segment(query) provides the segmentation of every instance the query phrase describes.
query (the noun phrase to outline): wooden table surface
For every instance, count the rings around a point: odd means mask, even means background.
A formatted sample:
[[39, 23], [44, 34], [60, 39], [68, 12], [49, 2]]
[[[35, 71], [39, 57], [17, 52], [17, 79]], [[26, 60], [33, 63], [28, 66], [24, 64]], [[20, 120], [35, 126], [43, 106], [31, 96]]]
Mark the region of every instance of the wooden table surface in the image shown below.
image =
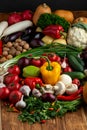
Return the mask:
[[[0, 130], [87, 130], [87, 105], [85, 105], [80, 108], [75, 112], [66, 113], [62, 118], [56, 118], [52, 120], [46, 120], [48, 121], [44, 124], [41, 124], [37, 123], [33, 125], [29, 125], [28, 123], [24, 123], [20, 122], [17, 118], [18, 114], [19, 113], [7, 112], [6, 109], [5, 105], [4, 107], [2, 102], [0, 102]], [[87, 18], [87, 11], [73, 11], [75, 18], [81, 16], [86, 16]], [[4, 19], [5, 20], [7, 19], [8, 15], [9, 14], [0, 13], [0, 21]]]

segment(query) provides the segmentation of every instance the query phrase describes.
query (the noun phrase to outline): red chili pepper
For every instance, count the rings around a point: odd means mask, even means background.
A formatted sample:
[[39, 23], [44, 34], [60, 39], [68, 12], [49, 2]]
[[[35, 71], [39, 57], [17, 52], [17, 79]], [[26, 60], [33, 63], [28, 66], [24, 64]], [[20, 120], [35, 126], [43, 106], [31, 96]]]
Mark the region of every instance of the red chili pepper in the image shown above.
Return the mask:
[[2, 41], [0, 39], [0, 55], [2, 55]]
[[80, 98], [80, 96], [79, 95], [74, 97], [74, 96], [69, 95], [71, 96], [58, 95], [60, 96], [57, 96], [58, 101], [59, 100], [66, 101], [70, 101]]
[[44, 119], [39, 122], [42, 123], [42, 124], [46, 122], [46, 119], [45, 121]]
[[61, 36], [61, 32], [65, 31], [64, 30], [62, 26], [60, 25], [51, 25], [47, 26], [46, 28], [44, 28], [42, 32], [46, 35], [50, 36], [54, 38], [60, 38]]
[[26, 77], [24, 81], [26, 85], [27, 85], [32, 89], [33, 89], [38, 86], [42, 86], [42, 84], [43, 84], [41, 79], [38, 77], [27, 77], [27, 79]]
[[75, 93], [68, 96], [66, 95], [58, 95], [57, 98], [59, 100], [66, 101], [70, 101], [80, 98], [81, 97], [80, 93], [81, 95], [83, 91], [83, 87], [80, 87], [78, 91], [75, 92]]

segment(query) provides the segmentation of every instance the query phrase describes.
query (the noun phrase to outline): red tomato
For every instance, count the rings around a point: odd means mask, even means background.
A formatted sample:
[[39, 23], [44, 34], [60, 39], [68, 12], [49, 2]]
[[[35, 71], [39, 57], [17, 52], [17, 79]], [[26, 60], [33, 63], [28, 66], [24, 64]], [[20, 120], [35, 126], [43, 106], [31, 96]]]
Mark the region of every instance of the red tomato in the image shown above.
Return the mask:
[[51, 53], [47, 55], [49, 56], [48, 57], [50, 61], [57, 61], [58, 59], [56, 54], [52, 53]]
[[10, 93], [9, 89], [6, 87], [2, 87], [4, 88], [0, 88], [0, 99], [4, 99], [8, 98], [8, 97]]
[[40, 59], [41, 61], [41, 65], [43, 65], [46, 61], [46, 59], [41, 57]]
[[64, 67], [64, 72], [72, 72], [72, 68], [68, 66], [65, 68]]
[[17, 82], [11, 82], [11, 83], [7, 85], [7, 88], [11, 91], [15, 90], [19, 90], [21, 85]]
[[42, 60], [38, 59], [33, 58], [31, 61], [31, 64], [35, 66], [40, 67], [41, 65], [41, 61]]
[[4, 81], [6, 85], [12, 82], [19, 82], [19, 76], [16, 74], [9, 74], [11, 73], [7, 74], [4, 78]]
[[8, 70], [9, 73], [15, 74], [19, 75], [20, 74], [20, 70], [19, 66], [15, 65], [8, 68]]
[[21, 101], [22, 93], [20, 91], [16, 90], [15, 90], [11, 92], [9, 96], [9, 101], [13, 104], [17, 103], [20, 99]]
[[72, 80], [72, 83], [78, 85], [76, 86], [80, 86], [80, 80], [76, 78]]
[[32, 20], [33, 14], [31, 10], [26, 10], [24, 11], [23, 11], [21, 15], [23, 20]]

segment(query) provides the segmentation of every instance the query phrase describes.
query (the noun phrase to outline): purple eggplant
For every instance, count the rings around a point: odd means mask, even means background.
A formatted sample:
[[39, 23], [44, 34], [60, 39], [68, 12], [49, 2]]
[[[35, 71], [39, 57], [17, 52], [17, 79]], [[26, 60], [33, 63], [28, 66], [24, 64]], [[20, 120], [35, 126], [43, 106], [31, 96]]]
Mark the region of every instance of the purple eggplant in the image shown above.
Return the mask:
[[2, 41], [5, 43], [10, 42], [8, 41], [13, 42], [22, 35], [22, 32], [17, 32], [15, 33], [14, 33], [4, 37], [2, 37]]
[[29, 44], [31, 48], [36, 48], [37, 47], [44, 46], [44, 44], [41, 40], [41, 39], [34, 38], [34, 40], [33, 38]]

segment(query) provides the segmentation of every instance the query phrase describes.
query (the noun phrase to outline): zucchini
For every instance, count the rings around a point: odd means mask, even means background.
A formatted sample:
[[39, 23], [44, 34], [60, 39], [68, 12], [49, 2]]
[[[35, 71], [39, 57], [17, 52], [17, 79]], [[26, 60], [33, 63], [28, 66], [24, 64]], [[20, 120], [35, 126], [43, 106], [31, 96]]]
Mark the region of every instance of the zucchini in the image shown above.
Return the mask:
[[63, 74], [68, 74], [72, 79], [76, 78], [80, 79], [84, 79], [86, 76], [84, 73], [76, 71], [72, 71], [74, 72], [66, 72]]
[[84, 70], [84, 66], [78, 61], [76, 57], [72, 55], [68, 55], [67, 58], [68, 56], [69, 63], [72, 68], [76, 71], [78, 71], [83, 72]]

